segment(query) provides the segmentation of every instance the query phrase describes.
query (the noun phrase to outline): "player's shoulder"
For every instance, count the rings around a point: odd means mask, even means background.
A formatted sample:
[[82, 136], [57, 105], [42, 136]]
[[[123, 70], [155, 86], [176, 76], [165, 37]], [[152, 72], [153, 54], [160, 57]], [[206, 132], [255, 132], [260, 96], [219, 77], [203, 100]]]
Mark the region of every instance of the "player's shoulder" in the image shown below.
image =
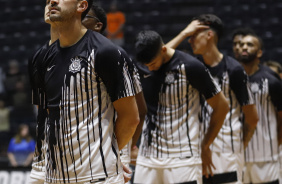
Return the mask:
[[191, 69], [199, 67], [204, 67], [204, 65], [199, 59], [188, 53], [182, 51], [176, 50], [175, 49], [175, 53], [174, 57], [177, 61], [178, 60], [185, 65], [186, 69], [190, 68]]
[[113, 47], [114, 45], [110, 40], [100, 33], [96, 32], [97, 31], [87, 30], [87, 33], [86, 33], [88, 37], [89, 43], [98, 47], [101, 48]]
[[37, 62], [37, 58], [42, 55], [46, 53], [49, 48], [49, 41], [47, 42], [35, 51], [32, 56], [30, 60], [30, 62], [35, 63], [33, 62]]
[[224, 58], [226, 62], [226, 64], [228, 68], [228, 69], [235, 70], [235, 69], [244, 70], [243, 66], [238, 62], [240, 61], [238, 61], [234, 58], [230, 56], [226, 55], [224, 55]]
[[280, 76], [272, 70], [267, 66], [263, 65], [259, 65], [260, 70], [258, 71], [262, 74], [260, 75], [264, 75], [266, 78], [276, 81], [281, 81]]

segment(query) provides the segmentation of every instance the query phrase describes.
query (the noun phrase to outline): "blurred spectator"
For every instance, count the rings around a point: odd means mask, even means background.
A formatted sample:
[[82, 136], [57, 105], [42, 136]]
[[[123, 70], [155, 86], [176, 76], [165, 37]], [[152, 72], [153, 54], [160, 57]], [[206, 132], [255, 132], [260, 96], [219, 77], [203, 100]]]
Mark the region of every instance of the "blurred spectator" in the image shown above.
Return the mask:
[[281, 79], [282, 79], [282, 65], [276, 61], [273, 61], [271, 60], [266, 62], [265, 61], [264, 65], [268, 66], [268, 67], [274, 71], [274, 72], [278, 74]]
[[23, 81], [17, 81], [15, 84], [15, 92], [14, 92], [12, 100], [13, 100], [13, 105], [16, 106], [22, 106], [27, 104], [27, 95], [28, 95], [25, 89], [25, 85]]
[[32, 161], [35, 148], [35, 142], [29, 133], [29, 129], [28, 125], [24, 124], [23, 124], [19, 126], [18, 132], [11, 140], [9, 144], [8, 151], [8, 158], [10, 162], [10, 163], [13, 167], [22, 166], [30, 166]]
[[6, 105], [14, 105], [13, 102], [13, 96], [17, 91], [19, 87], [20, 86], [17, 86], [19, 81], [23, 83], [24, 87], [27, 83], [27, 78], [24, 73], [20, 70], [20, 68], [19, 64], [17, 60], [10, 60], [8, 64], [8, 69], [6, 74], [6, 78], [4, 82], [6, 92], [7, 92], [8, 104]]
[[124, 13], [118, 10], [117, 7], [116, 2], [113, 2], [110, 7], [110, 11], [107, 14], [107, 25], [108, 23], [107, 32], [107, 37], [114, 43], [122, 47], [124, 44], [124, 35], [123, 30], [125, 22], [125, 17]]
[[0, 138], [1, 142], [0, 151], [0, 155], [6, 156], [8, 144], [10, 137], [10, 118], [9, 120], [10, 113], [10, 109], [5, 106], [5, 104], [4, 100], [0, 98]]
[[0, 67], [0, 95], [3, 95], [5, 93], [4, 82], [5, 78], [5, 74], [2, 67]]
[[0, 99], [0, 133], [2, 134], [4, 132], [9, 132], [10, 128], [10, 123], [9, 119], [10, 109], [6, 107], [5, 108], [5, 104], [4, 100]]

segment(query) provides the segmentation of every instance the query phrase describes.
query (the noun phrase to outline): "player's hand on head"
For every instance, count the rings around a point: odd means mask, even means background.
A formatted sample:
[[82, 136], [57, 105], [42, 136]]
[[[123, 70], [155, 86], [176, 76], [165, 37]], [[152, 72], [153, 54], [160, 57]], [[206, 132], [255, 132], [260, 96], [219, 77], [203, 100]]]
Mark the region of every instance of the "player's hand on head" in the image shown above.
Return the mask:
[[200, 21], [196, 20], [194, 20], [181, 32], [187, 37], [192, 36], [194, 34], [199, 30], [205, 29], [209, 29], [209, 26], [205, 25], [203, 25]]

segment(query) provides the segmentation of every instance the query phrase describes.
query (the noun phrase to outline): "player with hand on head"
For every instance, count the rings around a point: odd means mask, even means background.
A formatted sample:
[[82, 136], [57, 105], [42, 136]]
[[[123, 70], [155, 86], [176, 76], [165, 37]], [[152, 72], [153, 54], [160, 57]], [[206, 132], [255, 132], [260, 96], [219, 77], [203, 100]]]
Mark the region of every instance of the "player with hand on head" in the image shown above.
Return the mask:
[[[224, 94], [228, 101], [229, 106], [229, 110], [219, 134], [211, 146], [213, 163], [215, 167], [211, 169], [203, 167], [204, 183], [210, 183], [211, 181], [223, 183], [231, 182], [232, 183], [242, 183], [242, 173], [244, 165], [244, 148], [246, 148], [253, 134], [258, 121], [258, 115], [249, 86], [248, 79], [243, 67], [234, 59], [221, 53], [217, 46], [223, 31], [223, 24], [220, 18], [212, 14], [203, 14], [192, 19], [193, 20], [183, 31], [166, 45], [172, 48], [176, 48], [182, 41], [188, 37], [192, 48], [195, 55], [201, 55], [204, 63], [214, 78], [219, 84]], [[203, 131], [205, 131], [208, 126], [211, 110], [208, 104], [203, 101], [202, 106], [202, 114], [201, 118], [203, 122]], [[242, 129], [241, 111], [243, 112], [245, 122]], [[243, 140], [240, 138], [243, 133]]]

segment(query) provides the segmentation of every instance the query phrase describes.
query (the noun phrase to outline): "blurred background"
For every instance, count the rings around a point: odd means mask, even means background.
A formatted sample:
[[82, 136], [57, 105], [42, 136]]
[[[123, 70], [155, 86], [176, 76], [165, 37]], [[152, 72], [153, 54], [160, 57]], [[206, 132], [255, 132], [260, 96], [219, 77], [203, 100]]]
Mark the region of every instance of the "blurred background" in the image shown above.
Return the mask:
[[[193, 17], [205, 13], [211, 13], [216, 15], [221, 18], [225, 25], [225, 30], [223, 38], [219, 41], [219, 48], [222, 52], [232, 56], [232, 33], [236, 28], [243, 27], [251, 27], [263, 40], [265, 45], [265, 49], [262, 61], [273, 60], [282, 63], [282, 44], [281, 23], [282, 1], [276, 0], [121, 0], [115, 1], [118, 9], [125, 14], [126, 21], [124, 27], [124, 48], [133, 59], [134, 57], [134, 40], [136, 35], [140, 30], [149, 29], [157, 31], [163, 38], [166, 43], [186, 27]], [[44, 22], [43, 15], [46, 1], [42, 0], [0, 0], [1, 5], [0, 18], [0, 127], [0, 166], [9, 166], [9, 162], [7, 156], [7, 151], [10, 139], [16, 134], [20, 124], [28, 124], [30, 135], [35, 139], [36, 113], [36, 109], [31, 103], [31, 95], [27, 70], [28, 58], [49, 39], [49, 25]], [[101, 0], [96, 2], [104, 8], [108, 12], [112, 0]], [[186, 40], [177, 48], [191, 53], [189, 44]]]

